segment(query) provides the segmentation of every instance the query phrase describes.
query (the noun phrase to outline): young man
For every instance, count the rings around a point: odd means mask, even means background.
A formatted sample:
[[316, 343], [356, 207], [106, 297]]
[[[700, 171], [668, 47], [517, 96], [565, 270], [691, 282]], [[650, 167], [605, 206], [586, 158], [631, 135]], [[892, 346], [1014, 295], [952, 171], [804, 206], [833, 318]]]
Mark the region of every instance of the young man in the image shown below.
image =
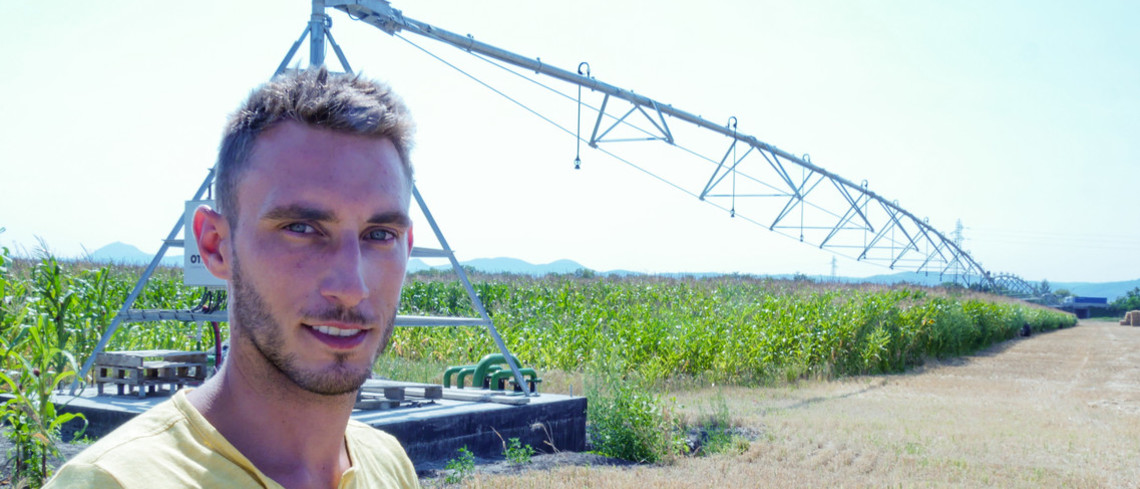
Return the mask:
[[198, 208], [192, 224], [204, 263], [213, 274], [228, 281], [231, 352], [218, 373], [197, 389], [182, 392], [109, 434], [64, 466], [47, 487], [181, 488], [186, 487], [346, 488], [419, 487], [414, 468], [395, 438], [349, 418], [358, 391], [391, 334], [413, 236], [408, 214], [413, 174], [408, 158], [412, 127], [405, 105], [385, 86], [356, 77], [331, 74], [322, 69], [284, 75], [257, 89], [232, 117], [220, 148], [216, 185], [218, 209]]

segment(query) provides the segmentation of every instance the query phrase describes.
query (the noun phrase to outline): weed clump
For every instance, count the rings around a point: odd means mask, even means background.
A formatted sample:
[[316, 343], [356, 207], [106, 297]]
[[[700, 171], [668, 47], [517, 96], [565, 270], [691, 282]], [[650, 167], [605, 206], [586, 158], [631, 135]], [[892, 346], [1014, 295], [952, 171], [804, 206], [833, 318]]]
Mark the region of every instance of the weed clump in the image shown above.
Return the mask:
[[536, 453], [536, 449], [528, 444], [523, 446], [519, 438], [510, 438], [509, 442], [505, 445], [504, 452], [504, 457], [511, 463], [515, 465], [525, 465], [530, 463], [533, 455]]
[[473, 453], [465, 446], [458, 449], [458, 455], [446, 463], [445, 468], [448, 472], [444, 480], [448, 484], [457, 484], [463, 481], [473, 473], [475, 466], [475, 458]]
[[593, 451], [601, 455], [642, 463], [656, 463], [670, 460], [684, 441], [676, 432], [666, 404], [649, 387], [648, 383], [634, 374], [623, 374], [621, 357], [612, 351], [604, 351], [601, 358], [597, 358], [589, 371], [586, 389], [589, 402], [587, 431]]

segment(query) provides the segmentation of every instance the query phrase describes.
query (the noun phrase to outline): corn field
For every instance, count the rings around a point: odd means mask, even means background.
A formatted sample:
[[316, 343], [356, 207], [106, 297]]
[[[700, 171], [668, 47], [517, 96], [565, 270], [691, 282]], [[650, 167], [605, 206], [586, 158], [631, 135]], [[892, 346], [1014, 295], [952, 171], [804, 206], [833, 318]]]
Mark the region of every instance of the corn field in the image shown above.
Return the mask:
[[[708, 279], [528, 277], [494, 276], [474, 285], [511, 351], [525, 362], [544, 369], [579, 370], [588, 365], [635, 373], [651, 381], [682, 375], [729, 383], [808, 376], [837, 376], [901, 371], [927, 357], [959, 356], [1016, 336], [1026, 323], [1035, 332], [1075, 325], [1076, 319], [1067, 313], [987, 295], [913, 287], [850, 286], [797, 281], [728, 277]], [[489, 337], [477, 328], [401, 328], [395, 333], [389, 351], [403, 357], [457, 363], [471, 362], [495, 348]], [[413, 280], [404, 287], [403, 308], [407, 314], [472, 314], [461, 286], [451, 282]]]
[[[1037, 332], [1075, 325], [1076, 319], [1067, 313], [963, 290], [822, 284], [801, 280], [773, 280], [734, 276], [714, 278], [610, 277], [547, 276], [542, 278], [474, 274], [474, 287], [511, 351], [525, 364], [541, 370], [587, 373], [586, 393], [591, 399], [588, 426], [596, 450], [609, 456], [651, 462], [673, 457], [682, 432], [666, 414], [668, 408], [651, 386], [683, 378], [740, 385], [901, 371], [930, 357], [960, 356], [1015, 336], [1025, 325]], [[36, 259], [12, 259], [5, 248], [0, 250], [0, 393], [14, 397], [0, 408], [0, 421], [13, 427], [7, 434], [19, 447], [14, 458], [17, 474], [34, 486], [51, 474], [46, 461], [57, 452], [60, 425], [75, 416], [57, 414], [49, 399], [54, 386], [70, 381], [126, 299], [143, 270], [138, 267], [60, 261], [46, 253]], [[497, 349], [483, 327], [404, 327], [394, 333], [387, 354], [400, 368], [383, 374], [393, 377], [433, 377], [422, 367], [471, 363]], [[153, 323], [124, 323], [106, 348], [110, 350], [176, 349], [209, 350], [215, 342], [211, 328], [192, 323], [166, 321]], [[433, 272], [409, 276], [403, 292], [400, 314], [476, 317], [463, 287]], [[158, 269], [134, 305], [141, 309], [189, 309], [201, 302], [203, 290], [182, 286], [180, 269]]]
[[[49, 345], [71, 353], [81, 363], [90, 355], [105, 329], [122, 306], [144, 268], [135, 266], [109, 266], [78, 262], [62, 262], [51, 256], [44, 256], [36, 260], [9, 260], [8, 270], [0, 276], [0, 340], [15, 353], [30, 354], [29, 348], [19, 348], [21, 335], [33, 328], [46, 338]], [[155, 323], [124, 323], [108, 345], [107, 350], [176, 349], [205, 349], [214, 343], [210, 327], [203, 328], [200, 336], [198, 324], [175, 321], [164, 321]], [[180, 269], [159, 269], [136, 302], [136, 308], [159, 309], [190, 308], [197, 304], [202, 294], [202, 290], [182, 286]]]
[[[475, 275], [474, 287], [512, 352], [526, 363], [541, 369], [580, 371], [587, 365], [636, 374], [653, 381], [683, 375], [725, 382], [745, 382], [776, 377], [835, 376], [902, 371], [928, 357], [960, 356], [1013, 337], [1026, 323], [1036, 332], [1075, 325], [1075, 318], [1066, 313], [984, 294], [907, 286], [856, 286], [730, 276], [706, 279], [646, 277], [600, 277], [548, 276], [543, 278], [503, 275]], [[32, 353], [21, 345], [21, 332], [35, 327], [51, 346], [69, 353], [82, 364], [142, 273], [141, 267], [62, 262], [46, 255], [37, 260], [11, 260], [0, 278], [0, 339], [4, 350], [25, 355]], [[387, 352], [405, 359], [467, 364], [497, 349], [482, 327], [399, 327]], [[210, 327], [168, 320], [160, 323], [123, 323], [109, 345], [108, 350], [168, 349], [207, 350], [214, 344]], [[432, 274], [409, 276], [404, 291], [400, 314], [476, 316], [461, 285]], [[190, 308], [200, 301], [202, 290], [183, 286], [178, 269], [160, 269], [146, 286], [135, 307], [159, 309]], [[3, 368], [18, 368], [8, 361]]]

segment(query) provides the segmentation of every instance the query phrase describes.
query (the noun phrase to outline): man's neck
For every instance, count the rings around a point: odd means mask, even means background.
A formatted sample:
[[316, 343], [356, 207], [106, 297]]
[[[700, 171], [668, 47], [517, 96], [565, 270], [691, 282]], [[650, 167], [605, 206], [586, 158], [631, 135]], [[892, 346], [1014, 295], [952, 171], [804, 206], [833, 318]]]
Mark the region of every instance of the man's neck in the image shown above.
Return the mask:
[[341, 475], [350, 465], [344, 435], [354, 401], [354, 395], [333, 397], [314, 394], [298, 388], [278, 371], [267, 372], [259, 366], [239, 365], [239, 358], [230, 358], [217, 375], [187, 395], [189, 402], [236, 448], [265, 475], [289, 489], [336, 487]]

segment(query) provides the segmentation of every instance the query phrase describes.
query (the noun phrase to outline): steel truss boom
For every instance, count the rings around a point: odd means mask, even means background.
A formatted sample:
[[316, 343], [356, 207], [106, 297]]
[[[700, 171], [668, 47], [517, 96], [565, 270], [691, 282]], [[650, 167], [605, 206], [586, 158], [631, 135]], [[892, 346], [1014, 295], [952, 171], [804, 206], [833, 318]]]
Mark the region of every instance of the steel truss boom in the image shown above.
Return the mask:
[[[384, 0], [315, 0], [314, 4], [338, 9], [389, 34], [405, 31], [448, 44], [478, 56], [488, 58], [600, 93], [603, 97], [588, 144], [596, 149], [600, 143], [659, 140], [671, 145], [679, 144], [667, 118], [677, 119], [732, 139], [722, 158], [701, 157], [717, 166], [702, 189], [692, 193], [705, 202], [732, 200], [732, 216], [741, 216], [736, 207], [737, 198], [775, 199], [774, 218], [767, 226], [755, 218], [743, 216], [747, 220], [784, 234], [798, 230], [800, 239], [845, 256], [918, 271], [974, 277], [988, 285], [995, 285], [989, 273], [953, 240], [897, 204], [869, 190], [865, 182], [856, 184], [811, 162], [807, 155], [797, 156], [737, 130], [734, 117], [729, 125], [722, 125], [643, 95], [598, 80], [592, 76], [569, 71], [431, 25], [405, 16]], [[740, 172], [741, 162], [754, 154], [764, 159], [759, 167], [769, 169], [775, 174], [771, 184]], [[633, 119], [649, 124], [640, 132], [647, 137], [629, 138], [607, 137], [621, 125], [633, 125]], [[631, 105], [625, 112], [606, 113], [617, 99]], [[818, 195], [833, 188], [833, 193], [808, 201], [809, 194]], [[713, 190], [727, 186], [730, 181], [732, 192]], [[798, 215], [799, 225], [788, 223]], [[741, 191], [737, 189], [738, 177], [743, 182]], [[806, 225], [809, 210], [813, 225]], [[788, 170], [799, 167], [800, 176]], [[820, 185], [827, 180], [833, 185]]]

